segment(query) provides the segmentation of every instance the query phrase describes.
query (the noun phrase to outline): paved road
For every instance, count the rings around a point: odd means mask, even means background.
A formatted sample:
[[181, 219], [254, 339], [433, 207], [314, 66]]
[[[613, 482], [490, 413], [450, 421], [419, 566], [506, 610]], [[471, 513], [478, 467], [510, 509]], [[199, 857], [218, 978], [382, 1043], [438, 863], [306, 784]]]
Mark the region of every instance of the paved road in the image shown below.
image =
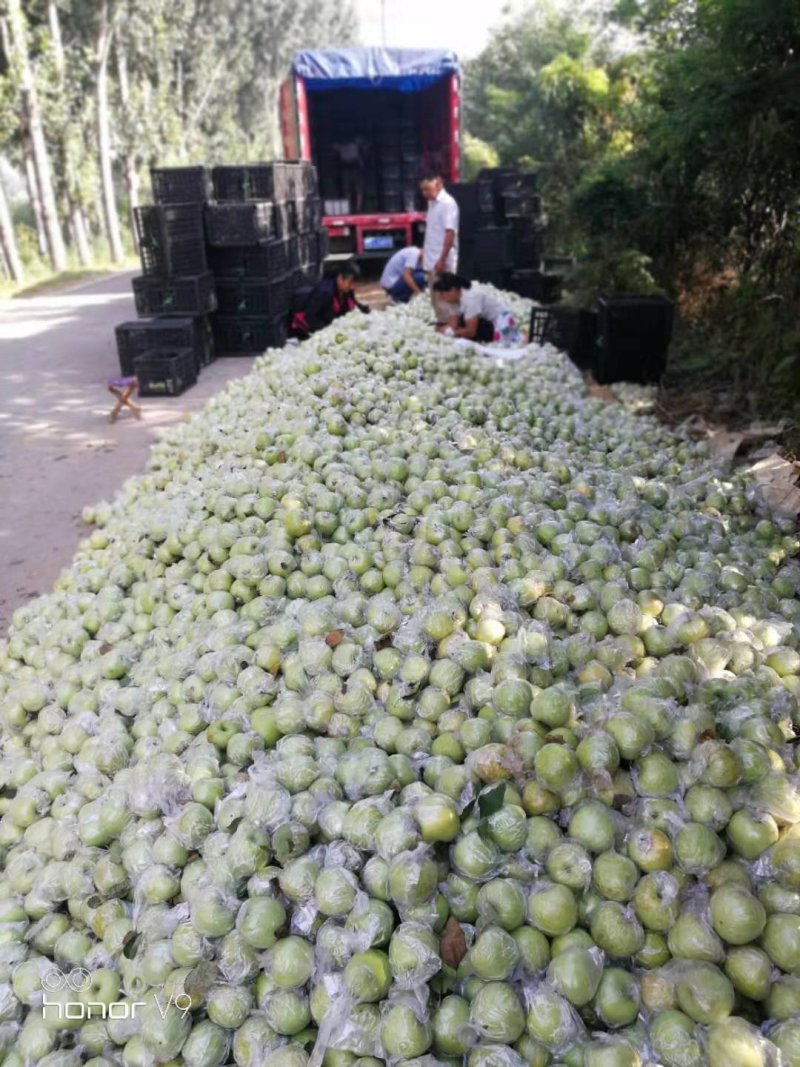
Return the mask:
[[123, 272], [46, 295], [0, 302], [0, 634], [5, 630], [14, 608], [51, 587], [60, 570], [68, 564], [85, 530], [79, 518], [84, 505], [112, 496], [126, 478], [144, 469], [147, 453], [158, 429], [176, 422], [200, 407], [230, 379], [247, 373], [253, 361], [247, 357], [219, 360], [204, 370], [197, 385], [176, 400], [143, 399], [144, 417], [138, 422], [125, 416], [112, 426], [107, 418], [113, 403], [104, 383], [118, 372], [113, 328], [117, 323], [136, 317], [130, 292], [131, 272]]

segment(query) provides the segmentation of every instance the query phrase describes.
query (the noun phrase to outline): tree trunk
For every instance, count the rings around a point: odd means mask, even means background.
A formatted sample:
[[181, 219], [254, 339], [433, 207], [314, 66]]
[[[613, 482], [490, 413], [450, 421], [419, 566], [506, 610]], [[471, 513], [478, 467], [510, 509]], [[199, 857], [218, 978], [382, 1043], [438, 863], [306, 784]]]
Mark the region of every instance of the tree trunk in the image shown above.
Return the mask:
[[81, 266], [90, 268], [93, 264], [93, 254], [83, 209], [78, 203], [70, 202], [70, 222], [73, 240]]
[[20, 283], [24, 281], [24, 270], [17, 246], [13, 224], [2, 182], [0, 182], [0, 247], [11, 278], [15, 282]]
[[63, 84], [66, 71], [66, 65], [60, 23], [60, 19], [56, 0], [48, 0], [47, 7], [48, 20], [53, 50], [54, 60], [59, 82]]
[[30, 134], [33, 160], [41, 204], [42, 217], [51, 263], [54, 270], [61, 271], [66, 268], [66, 252], [60, 223], [58, 218], [49, 157], [43, 129], [36, 87], [28, 51], [27, 26], [20, 0], [7, 0], [11, 48], [17, 60], [23, 109], [27, 117]]
[[[136, 231], [132, 213], [139, 203], [139, 180], [135, 150], [128, 137], [126, 139], [123, 162], [123, 174], [129, 202], [131, 231], [133, 236], [134, 245], [137, 246]], [[130, 92], [126, 54], [124, 46], [117, 35], [115, 48], [118, 82], [122, 107], [126, 121], [126, 129], [129, 133], [131, 124], [130, 103]]]
[[103, 209], [109, 247], [112, 260], [116, 263], [121, 263], [124, 257], [114, 185], [111, 148], [110, 120], [108, 98], [108, 66], [109, 54], [113, 36], [113, 26], [109, 23], [108, 16], [107, 0], [99, 0], [99, 23], [96, 54], [97, 74], [97, 122]]
[[35, 219], [39, 255], [46, 257], [48, 252], [47, 236], [45, 230], [33, 156], [33, 152], [30, 137], [26, 130], [22, 135], [22, 141], [26, 184], [29, 198]]

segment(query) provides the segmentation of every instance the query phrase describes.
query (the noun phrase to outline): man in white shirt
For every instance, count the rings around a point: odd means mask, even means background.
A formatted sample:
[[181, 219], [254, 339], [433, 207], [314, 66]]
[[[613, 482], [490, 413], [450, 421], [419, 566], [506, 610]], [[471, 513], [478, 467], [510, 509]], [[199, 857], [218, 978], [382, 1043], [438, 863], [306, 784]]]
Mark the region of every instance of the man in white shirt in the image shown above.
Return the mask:
[[422, 250], [413, 245], [399, 250], [388, 260], [379, 283], [395, 303], [407, 303], [412, 296], [423, 291], [426, 286], [426, 279], [422, 267]]
[[428, 203], [422, 265], [428, 279], [433, 307], [439, 321], [447, 321], [446, 311], [440, 308], [433, 287], [439, 275], [446, 272], [453, 273], [457, 270], [458, 247], [459, 209], [454, 198], [445, 190], [441, 177], [436, 173], [424, 175], [420, 183], [422, 196]]

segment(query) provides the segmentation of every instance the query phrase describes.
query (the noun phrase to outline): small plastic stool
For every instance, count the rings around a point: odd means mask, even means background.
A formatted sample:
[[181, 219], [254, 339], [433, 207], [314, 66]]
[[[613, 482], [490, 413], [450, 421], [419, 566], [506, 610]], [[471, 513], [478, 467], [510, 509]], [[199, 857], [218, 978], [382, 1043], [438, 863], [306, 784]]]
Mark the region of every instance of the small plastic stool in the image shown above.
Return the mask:
[[109, 422], [115, 422], [117, 418], [124, 408], [128, 408], [137, 419], [141, 419], [141, 407], [133, 402], [132, 397], [138, 387], [138, 381], [135, 376], [110, 379], [107, 382], [107, 387], [110, 392], [117, 397], [117, 401], [109, 416]]

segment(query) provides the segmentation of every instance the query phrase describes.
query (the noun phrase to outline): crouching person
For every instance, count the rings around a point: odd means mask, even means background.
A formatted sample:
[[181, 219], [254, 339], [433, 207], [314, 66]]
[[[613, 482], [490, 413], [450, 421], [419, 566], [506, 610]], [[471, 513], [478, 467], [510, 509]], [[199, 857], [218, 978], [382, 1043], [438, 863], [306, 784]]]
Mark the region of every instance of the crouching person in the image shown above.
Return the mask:
[[451, 330], [454, 336], [465, 338], [482, 343], [495, 343], [507, 345], [514, 345], [522, 343], [522, 334], [514, 316], [497, 295], [485, 289], [474, 289], [470, 281], [456, 274], [445, 273], [436, 280], [433, 289], [442, 303], [453, 310], [449, 322], [438, 328]]
[[370, 309], [355, 298], [355, 284], [360, 274], [356, 263], [350, 262], [338, 267], [335, 275], [324, 278], [316, 285], [309, 295], [304, 308], [293, 316], [290, 328], [290, 335], [301, 340], [331, 324], [334, 320], [343, 316], [356, 309], [368, 314]]

